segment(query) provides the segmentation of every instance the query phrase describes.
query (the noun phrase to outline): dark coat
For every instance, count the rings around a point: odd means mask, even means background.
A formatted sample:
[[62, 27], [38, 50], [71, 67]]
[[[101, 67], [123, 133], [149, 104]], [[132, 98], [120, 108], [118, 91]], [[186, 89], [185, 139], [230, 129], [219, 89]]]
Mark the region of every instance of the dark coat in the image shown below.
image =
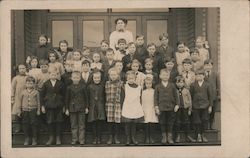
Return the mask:
[[111, 66], [109, 63], [107, 59], [105, 59], [103, 63], [104, 74], [104, 78], [106, 82], [108, 79], [108, 72], [110, 68], [114, 67], [115, 63], [114, 59], [111, 64]]
[[72, 84], [67, 88], [66, 95], [66, 99], [65, 104], [66, 102], [66, 108], [69, 109], [69, 112], [84, 112], [88, 105], [88, 98], [86, 90], [86, 86], [82, 83], [84, 82], [81, 82], [77, 85]]
[[39, 60], [44, 59], [44, 60], [48, 60], [48, 53], [51, 48], [51, 46], [47, 44], [48, 45], [44, 45], [42, 46], [38, 45], [34, 50], [32, 54], [34, 56], [38, 57]]
[[162, 111], [173, 111], [175, 106], [176, 105], [180, 105], [177, 91], [176, 87], [173, 83], [169, 82], [168, 83], [167, 87], [164, 87], [162, 83], [160, 83], [155, 87], [154, 100], [154, 104], [155, 106], [159, 106], [159, 110]]
[[144, 67], [146, 56], [147, 58], [147, 50], [145, 46], [136, 46], [135, 58], [138, 59], [138, 60], [141, 64], [143, 68]]
[[41, 105], [43, 105], [47, 108], [52, 108], [63, 107], [64, 105], [64, 101], [65, 87], [62, 81], [57, 80], [55, 86], [53, 87], [50, 80], [49, 80], [45, 82], [40, 93], [40, 99]]
[[144, 73], [145, 75], [149, 74], [153, 75], [153, 87], [155, 87], [159, 82], [159, 78], [158, 74], [152, 71], [152, 73], [147, 73], [145, 70]]
[[155, 73], [159, 74], [160, 70], [164, 68], [165, 66], [164, 65], [164, 61], [161, 57], [156, 51], [154, 56], [151, 56], [147, 55], [146, 58], [151, 58], [153, 61], [153, 69], [152, 69]]
[[211, 71], [208, 78], [207, 74], [205, 77], [205, 81], [207, 81], [210, 85], [212, 92], [212, 96], [213, 100], [217, 100], [220, 95], [220, 83], [219, 76], [216, 72], [212, 71]]
[[68, 86], [72, 84], [71, 75], [73, 73], [69, 72], [65, 72], [61, 77], [61, 81], [64, 83], [65, 87], [66, 90]]
[[161, 57], [165, 59], [168, 58], [174, 58], [174, 53], [173, 48], [169, 46], [165, 48], [161, 45], [162, 46], [157, 47], [157, 51]]
[[138, 60], [135, 55], [134, 55], [132, 58], [130, 54], [125, 55], [122, 59], [123, 65], [123, 71], [126, 72], [129, 70], [131, 70], [131, 64], [134, 59], [137, 59]]
[[93, 83], [93, 75], [90, 71], [89, 76], [87, 82], [83, 79], [82, 74], [81, 75], [81, 81], [79, 82], [82, 82], [87, 88], [88, 86], [89, 85], [92, 83]]

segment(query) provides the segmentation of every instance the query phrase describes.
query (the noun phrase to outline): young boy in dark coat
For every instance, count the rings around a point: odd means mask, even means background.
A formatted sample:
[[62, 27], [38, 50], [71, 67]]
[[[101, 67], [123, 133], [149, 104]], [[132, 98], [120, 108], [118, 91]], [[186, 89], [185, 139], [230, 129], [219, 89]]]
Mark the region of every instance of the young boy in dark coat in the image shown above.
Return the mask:
[[136, 47], [135, 58], [138, 59], [139, 62], [143, 65], [144, 65], [144, 62], [146, 58], [147, 54], [147, 50], [145, 46], [144, 45], [144, 36], [142, 35], [138, 35], [136, 36], [136, 40], [135, 44], [136, 42]]
[[87, 88], [88, 86], [88, 85], [92, 83], [93, 79], [92, 74], [90, 70], [90, 61], [88, 60], [83, 60], [82, 63], [82, 67], [81, 80], [82, 78], [81, 82], [83, 82], [83, 83]]
[[190, 91], [193, 105], [192, 106], [193, 123], [195, 126], [195, 130], [197, 137], [197, 142], [208, 142], [208, 141], [204, 134], [204, 130], [206, 129], [208, 125], [209, 115], [212, 111], [213, 103], [213, 95], [211, 89], [211, 88], [208, 82], [204, 81], [204, 71], [202, 70], [200, 70], [196, 72], [196, 81], [190, 85]]
[[64, 85], [62, 81], [58, 80], [58, 77], [59, 73], [57, 69], [52, 67], [49, 70], [50, 79], [49, 80], [45, 82], [40, 93], [41, 107], [42, 113], [46, 113], [46, 120], [48, 125], [49, 135], [49, 139], [46, 145], [51, 145], [54, 141], [54, 135], [56, 132], [56, 144], [59, 145], [61, 144], [61, 137], [60, 139], [61, 131], [61, 124], [63, 120], [64, 99], [64, 94], [65, 90]]

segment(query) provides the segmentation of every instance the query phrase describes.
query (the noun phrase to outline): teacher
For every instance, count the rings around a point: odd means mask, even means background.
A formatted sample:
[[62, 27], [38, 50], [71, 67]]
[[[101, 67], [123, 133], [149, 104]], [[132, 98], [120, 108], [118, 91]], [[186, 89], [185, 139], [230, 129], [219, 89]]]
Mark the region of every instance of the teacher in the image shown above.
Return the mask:
[[133, 35], [131, 31], [127, 30], [126, 29], [127, 23], [128, 23], [127, 19], [121, 18], [119, 18], [115, 20], [116, 28], [116, 30], [111, 33], [110, 36], [110, 48], [114, 49], [115, 51], [118, 46], [118, 40], [122, 38], [125, 39], [127, 44], [131, 42], [133, 42]]

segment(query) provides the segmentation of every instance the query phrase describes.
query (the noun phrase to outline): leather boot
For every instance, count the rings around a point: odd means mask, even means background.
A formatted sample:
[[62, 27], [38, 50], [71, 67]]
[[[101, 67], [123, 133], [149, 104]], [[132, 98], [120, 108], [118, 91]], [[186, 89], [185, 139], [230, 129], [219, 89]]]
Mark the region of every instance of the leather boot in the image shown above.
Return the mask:
[[38, 145], [37, 144], [37, 137], [32, 137], [32, 146]]
[[196, 140], [191, 137], [191, 136], [187, 134], [186, 137], [186, 141], [189, 142], [196, 142]]
[[207, 141], [208, 143], [207, 137], [206, 139], [204, 132], [202, 135], [202, 141], [206, 143]]
[[150, 143], [153, 144], [154, 144], [153, 136], [154, 130], [153, 132], [152, 124], [149, 124], [149, 135]]
[[138, 143], [138, 141], [136, 139], [136, 125], [137, 124], [133, 123], [131, 125], [131, 136], [133, 144], [137, 145]]
[[173, 144], [174, 143], [173, 140], [172, 133], [168, 133], [167, 140], [167, 141], [169, 144]]
[[177, 133], [175, 141], [176, 143], [180, 143], [180, 133]]
[[24, 146], [25, 146], [29, 145], [29, 141], [30, 141], [29, 137], [26, 137], [24, 142]]
[[32, 145], [37, 145], [37, 125], [33, 125], [32, 128], [32, 136], [33, 134], [32, 139]]
[[60, 139], [61, 131], [61, 123], [56, 123], [56, 145], [61, 145], [61, 137]]
[[113, 140], [113, 137], [111, 133], [109, 136], [109, 138], [107, 142], [108, 145], [112, 144]]
[[49, 139], [46, 144], [47, 145], [51, 145], [54, 141], [54, 124], [48, 124], [49, 138]]
[[120, 142], [118, 138], [118, 134], [115, 134], [114, 138], [115, 144], [120, 144]]
[[130, 145], [130, 128], [129, 124], [125, 124], [125, 129], [126, 141], [126, 145]]
[[167, 143], [167, 139], [166, 134], [164, 131], [162, 134], [162, 138], [161, 142], [162, 144], [166, 144]]
[[92, 144], [97, 144], [97, 137], [94, 137]]
[[29, 145], [29, 130], [28, 132], [29, 128], [28, 124], [22, 124], [23, 128], [23, 130], [25, 138], [24, 145], [26, 145], [24, 146]]
[[49, 139], [46, 144], [47, 145], [51, 145], [54, 141], [54, 137], [55, 136], [51, 135], [50, 134]]
[[200, 133], [198, 133], [197, 140], [198, 143], [201, 143], [202, 142], [202, 138]]
[[56, 145], [61, 145], [61, 140], [60, 136], [57, 135], [56, 138]]
[[119, 134], [119, 124], [117, 123], [115, 123], [115, 134], [114, 138], [115, 144], [120, 144], [120, 142], [118, 138]]
[[148, 144], [150, 143], [150, 139], [149, 128], [149, 124], [146, 124], [145, 127], [145, 143]]

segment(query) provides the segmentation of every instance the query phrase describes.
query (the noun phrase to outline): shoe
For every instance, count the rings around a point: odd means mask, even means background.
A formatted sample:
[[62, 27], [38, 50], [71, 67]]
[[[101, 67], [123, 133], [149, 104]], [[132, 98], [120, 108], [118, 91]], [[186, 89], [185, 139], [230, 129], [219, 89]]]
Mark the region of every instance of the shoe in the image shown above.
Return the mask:
[[107, 143], [108, 145], [112, 144], [113, 140], [113, 136], [111, 135], [110, 135], [108, 140]]
[[118, 139], [118, 135], [115, 135], [114, 139], [115, 143], [116, 144], [120, 144], [120, 141]]
[[162, 138], [161, 142], [162, 144], [166, 144], [167, 142], [167, 140], [166, 133], [162, 133]]
[[32, 146], [38, 145], [37, 144], [37, 138], [34, 138], [33, 136], [32, 141]]
[[176, 143], [180, 143], [180, 134], [177, 134], [175, 141]]
[[132, 143], [136, 145], [138, 145], [138, 141], [136, 140], [135, 136], [132, 136]]
[[202, 142], [202, 139], [201, 134], [198, 134], [197, 138], [197, 142], [200, 143]]
[[53, 136], [49, 136], [49, 140], [47, 141], [46, 145], [51, 145], [53, 142], [54, 141], [54, 137]]
[[150, 144], [150, 139], [147, 135], [145, 141], [146, 144]]
[[77, 142], [76, 141], [72, 141], [71, 144], [72, 145], [76, 145]]
[[204, 136], [206, 135], [202, 134], [202, 141], [206, 143], [207, 141], [208, 143], [208, 139]]
[[83, 141], [80, 141], [80, 145], [84, 145], [85, 143], [84, 139]]
[[29, 137], [27, 137], [26, 139], [25, 137], [24, 146], [30, 145], [29, 144]]
[[126, 145], [130, 145], [130, 136], [126, 136]]
[[60, 136], [57, 136], [56, 139], [56, 145], [61, 145], [61, 141]]
[[92, 143], [93, 144], [97, 144], [97, 138], [95, 137]]
[[172, 136], [172, 133], [168, 133], [167, 140], [168, 143], [170, 144], [174, 144]]
[[196, 142], [196, 140], [194, 139], [189, 135], [186, 136], [186, 141], [189, 142]]
[[97, 140], [97, 144], [101, 144], [101, 140], [98, 136]]
[[155, 143], [152, 137], [150, 135], [150, 144], [154, 144]]

